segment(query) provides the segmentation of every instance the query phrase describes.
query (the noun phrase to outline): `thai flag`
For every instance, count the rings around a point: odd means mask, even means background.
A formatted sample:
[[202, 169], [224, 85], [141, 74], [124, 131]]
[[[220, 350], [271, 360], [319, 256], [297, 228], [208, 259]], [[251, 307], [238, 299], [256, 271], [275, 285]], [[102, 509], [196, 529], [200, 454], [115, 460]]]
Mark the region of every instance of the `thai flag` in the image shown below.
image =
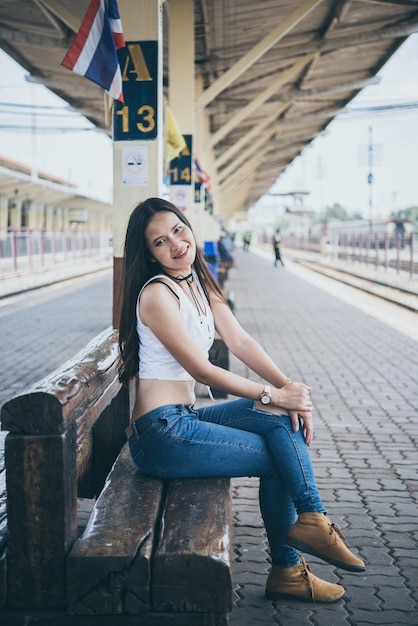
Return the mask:
[[209, 175], [203, 170], [196, 156], [194, 156], [193, 159], [193, 166], [196, 173], [201, 183], [205, 185], [209, 189], [211, 188]]
[[65, 67], [89, 79], [105, 89], [114, 99], [124, 102], [122, 88], [122, 78], [116, 50], [125, 46], [125, 42], [117, 4], [117, 0], [91, 0], [85, 16], [78, 32], [66, 55], [61, 64]]

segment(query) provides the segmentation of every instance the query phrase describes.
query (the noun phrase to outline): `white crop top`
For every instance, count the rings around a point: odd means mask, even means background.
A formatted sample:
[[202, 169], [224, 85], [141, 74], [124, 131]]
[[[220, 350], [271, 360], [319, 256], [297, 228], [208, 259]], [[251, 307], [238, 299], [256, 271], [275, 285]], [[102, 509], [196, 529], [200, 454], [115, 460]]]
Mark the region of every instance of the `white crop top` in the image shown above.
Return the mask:
[[139, 378], [144, 379], [150, 379], [184, 381], [193, 380], [189, 373], [179, 364], [146, 324], [142, 322], [139, 315], [139, 300], [143, 290], [148, 284], [156, 279], [162, 279], [170, 281], [170, 285], [178, 296], [179, 300], [180, 312], [190, 333], [190, 337], [199, 345], [207, 358], [214, 339], [214, 320], [209, 304], [196, 274], [193, 272], [194, 281], [204, 302], [206, 315], [199, 314], [194, 305], [175, 281], [164, 274], [157, 275], [145, 283], [138, 296], [136, 312], [136, 326], [139, 339]]

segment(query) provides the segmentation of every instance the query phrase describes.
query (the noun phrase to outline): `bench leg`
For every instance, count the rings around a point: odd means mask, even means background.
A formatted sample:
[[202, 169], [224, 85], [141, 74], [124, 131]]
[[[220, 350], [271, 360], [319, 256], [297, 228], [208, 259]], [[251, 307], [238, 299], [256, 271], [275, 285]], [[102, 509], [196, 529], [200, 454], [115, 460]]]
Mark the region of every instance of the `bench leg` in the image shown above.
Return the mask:
[[75, 425], [64, 435], [42, 436], [9, 434], [6, 439], [5, 451], [7, 474], [8, 556], [8, 601], [11, 606], [17, 608], [31, 607], [46, 608], [62, 606], [66, 601], [65, 559], [68, 551], [77, 535], [77, 499], [75, 441]]

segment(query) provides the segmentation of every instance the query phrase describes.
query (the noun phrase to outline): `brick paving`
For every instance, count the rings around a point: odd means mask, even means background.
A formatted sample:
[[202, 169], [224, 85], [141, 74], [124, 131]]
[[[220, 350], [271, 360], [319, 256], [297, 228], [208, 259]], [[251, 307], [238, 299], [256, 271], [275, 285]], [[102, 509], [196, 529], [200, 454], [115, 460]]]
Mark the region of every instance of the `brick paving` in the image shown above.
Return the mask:
[[[110, 269], [69, 282], [60, 282], [51, 287], [33, 290], [0, 300], [0, 341], [2, 357], [0, 391], [0, 405], [13, 396], [24, 391], [37, 381], [48, 375], [86, 346], [89, 341], [112, 323], [112, 277]], [[49, 280], [55, 280], [61, 277], [52, 272]]]
[[[234, 563], [235, 603], [230, 620], [232, 626], [259, 624], [342, 626], [384, 625], [401, 626], [418, 625], [418, 570], [417, 551], [418, 529], [417, 501], [418, 496], [417, 446], [418, 424], [418, 349], [415, 341], [285, 269], [272, 267], [272, 263], [254, 254], [237, 251], [237, 268], [230, 272], [227, 285], [235, 294], [236, 315], [240, 322], [263, 346], [289, 377], [307, 382], [311, 386], [315, 410], [315, 437], [311, 452], [321, 495], [333, 520], [341, 525], [350, 545], [367, 563], [367, 572], [355, 574], [334, 568], [312, 557], [306, 556], [315, 574], [341, 584], [348, 590], [343, 600], [334, 605], [301, 603], [294, 601], [269, 602], [263, 598], [266, 577], [269, 567], [266, 540], [257, 504], [257, 479], [234, 479]], [[232, 359], [231, 368], [238, 373], [247, 374], [246, 369]]]
[[[330, 516], [341, 525], [350, 545], [367, 563], [367, 572], [355, 574], [334, 568], [314, 558], [306, 558], [316, 574], [330, 581], [341, 583], [347, 590], [345, 598], [335, 605], [301, 603], [294, 601], [271, 602], [264, 599], [264, 587], [269, 568], [267, 543], [258, 507], [258, 480], [253, 478], [233, 479], [233, 502], [234, 606], [230, 618], [231, 626], [269, 625], [306, 626], [418, 625], [417, 554], [418, 528], [417, 501], [418, 495], [417, 446], [418, 422], [418, 352], [415, 340], [354, 306], [358, 294], [353, 290], [351, 303], [309, 282], [289, 268], [273, 268], [272, 260], [238, 250], [236, 268], [231, 270], [226, 286], [234, 292], [236, 317], [250, 333], [255, 336], [288, 376], [311, 384], [315, 410], [315, 438], [311, 451], [319, 487]], [[96, 314], [99, 293], [89, 289], [81, 297], [89, 297], [88, 305], [79, 318], [87, 321], [85, 333], [96, 334], [97, 323], [108, 324], [110, 304], [107, 298], [103, 305], [103, 321]], [[76, 352], [75, 344], [83, 339], [72, 326], [77, 309], [68, 290], [68, 318], [62, 321], [62, 352]], [[54, 311], [31, 306], [21, 321], [22, 334], [28, 324], [33, 330], [43, 322], [43, 313], [54, 318]], [[39, 368], [38, 380], [49, 365], [54, 346], [50, 341], [35, 345], [40, 358], [31, 366]], [[231, 357], [231, 370], [249, 376], [247, 368]], [[14, 343], [11, 337], [2, 354], [9, 364]], [[386, 304], [379, 302], [375, 306], [380, 309]]]

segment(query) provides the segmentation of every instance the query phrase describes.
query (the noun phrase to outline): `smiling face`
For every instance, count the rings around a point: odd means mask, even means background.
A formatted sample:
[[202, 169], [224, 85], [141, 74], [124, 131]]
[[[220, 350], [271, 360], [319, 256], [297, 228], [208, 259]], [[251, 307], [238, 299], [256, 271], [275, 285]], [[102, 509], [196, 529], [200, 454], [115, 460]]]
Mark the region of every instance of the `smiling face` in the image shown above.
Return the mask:
[[192, 232], [188, 226], [180, 220], [176, 214], [170, 211], [161, 211], [152, 218], [147, 227], [145, 233], [148, 248], [151, 254], [159, 263], [162, 269], [167, 273], [173, 276], [185, 275], [189, 274], [196, 255], [196, 243]]

